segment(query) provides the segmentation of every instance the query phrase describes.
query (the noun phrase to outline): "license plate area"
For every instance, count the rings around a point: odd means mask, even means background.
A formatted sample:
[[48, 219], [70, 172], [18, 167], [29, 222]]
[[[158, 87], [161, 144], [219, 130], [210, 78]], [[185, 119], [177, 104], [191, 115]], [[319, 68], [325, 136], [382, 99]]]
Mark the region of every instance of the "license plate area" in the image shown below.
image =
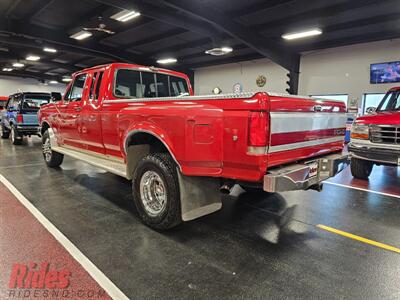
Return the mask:
[[306, 165], [309, 166], [310, 170], [309, 174], [309, 178], [313, 178], [317, 176], [318, 175], [319, 165], [318, 161], [310, 161], [312, 162], [307, 162]]

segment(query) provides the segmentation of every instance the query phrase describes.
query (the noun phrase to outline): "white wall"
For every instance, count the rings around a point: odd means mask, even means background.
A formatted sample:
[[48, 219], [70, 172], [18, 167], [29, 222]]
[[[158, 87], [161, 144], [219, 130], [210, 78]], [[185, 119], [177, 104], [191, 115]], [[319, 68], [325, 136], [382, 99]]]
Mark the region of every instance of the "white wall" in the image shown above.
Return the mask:
[[[257, 60], [223, 65], [198, 69], [194, 73], [194, 80], [195, 94], [202, 95], [207, 94], [211, 94], [213, 89], [217, 87], [221, 88], [223, 93], [233, 93], [233, 84], [242, 83], [244, 91], [264, 91], [285, 92], [286, 87], [286, 74], [288, 73], [285, 69], [266, 59]], [[261, 88], [256, 85], [256, 80], [259, 75], [264, 75], [267, 79], [266, 85]]]
[[7, 96], [15, 93], [24, 91], [25, 92], [59, 92], [64, 93], [66, 85], [61, 83], [57, 84], [51, 84], [45, 85], [37, 80], [36, 79], [1, 76], [0, 77], [0, 96]]
[[363, 93], [383, 93], [393, 86], [399, 86], [400, 83], [388, 84], [370, 84], [370, 64], [383, 62], [396, 61], [400, 61], [400, 39], [383, 41], [349, 46], [318, 51], [302, 55], [301, 60], [299, 90], [299, 94], [330, 94], [335, 93], [348, 94], [350, 99], [357, 99], [360, 104]]
[[[400, 84], [369, 84], [369, 69], [371, 63], [375, 63], [400, 60], [400, 39], [368, 43], [321, 50], [303, 54], [301, 60], [299, 90], [299, 94], [305, 95], [322, 94], [349, 94], [349, 99], [357, 99], [360, 104], [363, 93], [373, 93], [386, 92], [389, 88]], [[266, 59], [251, 61], [197, 69], [194, 74], [195, 94], [210, 94], [213, 88], [217, 86], [221, 88], [223, 93], [232, 92], [233, 85], [238, 82], [242, 83], [245, 91], [263, 91], [286, 92], [287, 71]], [[258, 88], [256, 84], [257, 75], [265, 75], [268, 83], [262, 88]]]

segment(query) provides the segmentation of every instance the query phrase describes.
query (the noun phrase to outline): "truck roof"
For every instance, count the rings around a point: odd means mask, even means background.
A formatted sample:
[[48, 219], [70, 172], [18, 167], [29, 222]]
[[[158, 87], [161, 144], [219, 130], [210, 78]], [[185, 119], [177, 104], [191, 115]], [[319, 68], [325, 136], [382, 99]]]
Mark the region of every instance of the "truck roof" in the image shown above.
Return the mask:
[[131, 68], [141, 70], [146, 70], [155, 72], [159, 72], [177, 76], [182, 77], [187, 77], [187, 75], [183, 73], [167, 69], [160, 68], [152, 66], [147, 66], [136, 64], [126, 63], [122, 63], [118, 62], [116, 63], [112, 63], [94, 66], [92, 67], [83, 69], [79, 71], [73, 73], [73, 75], [101, 68]]

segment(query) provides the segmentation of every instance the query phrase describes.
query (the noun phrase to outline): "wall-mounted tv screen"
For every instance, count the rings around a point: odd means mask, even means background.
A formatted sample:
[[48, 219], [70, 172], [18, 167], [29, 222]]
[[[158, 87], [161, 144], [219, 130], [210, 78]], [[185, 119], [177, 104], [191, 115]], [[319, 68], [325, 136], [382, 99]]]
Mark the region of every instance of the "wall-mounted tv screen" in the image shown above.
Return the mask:
[[400, 61], [396, 61], [398, 62], [393, 62], [381, 63], [371, 64], [370, 71], [370, 83], [372, 84], [387, 83], [391, 83], [400, 82]]

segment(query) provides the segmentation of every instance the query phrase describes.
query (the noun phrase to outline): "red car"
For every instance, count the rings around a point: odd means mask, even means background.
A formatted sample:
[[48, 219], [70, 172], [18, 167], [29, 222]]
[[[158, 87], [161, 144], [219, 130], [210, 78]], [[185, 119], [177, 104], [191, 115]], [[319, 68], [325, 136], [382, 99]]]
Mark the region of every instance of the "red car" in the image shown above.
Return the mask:
[[353, 177], [361, 179], [368, 179], [374, 165], [387, 165], [396, 166], [400, 165], [400, 86], [389, 90], [378, 106], [377, 108], [367, 108], [367, 115], [356, 119], [352, 127], [351, 136], [351, 141], [349, 145], [349, 150], [351, 154], [351, 170]]
[[43, 143], [43, 155], [48, 166], [55, 167], [62, 163], [64, 155], [68, 155], [132, 180], [134, 201], [142, 220], [151, 227], [164, 229], [221, 209], [220, 191], [228, 192], [236, 182], [247, 190], [256, 189], [272, 192], [292, 190], [319, 189], [322, 181], [341, 171], [347, 162], [347, 155], [342, 155], [346, 119], [344, 102], [270, 93], [244, 93], [221, 95], [195, 96], [187, 76], [173, 71], [129, 64], [116, 63], [88, 69], [75, 73], [62, 101], [43, 106], [39, 113]]

